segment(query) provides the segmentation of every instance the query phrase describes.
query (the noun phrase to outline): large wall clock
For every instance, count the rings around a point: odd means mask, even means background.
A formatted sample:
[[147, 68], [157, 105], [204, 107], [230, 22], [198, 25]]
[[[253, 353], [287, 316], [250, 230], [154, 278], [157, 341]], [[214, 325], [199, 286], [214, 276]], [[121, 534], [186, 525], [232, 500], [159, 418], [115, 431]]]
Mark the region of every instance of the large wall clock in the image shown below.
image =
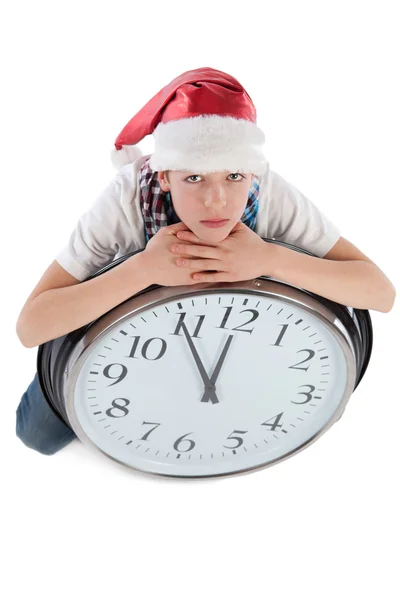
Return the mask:
[[[37, 360], [39, 382], [49, 405], [74, 431], [80, 440], [126, 467], [162, 476], [183, 477], [209, 477], [239, 474], [274, 465], [311, 445], [340, 418], [350, 397], [365, 373], [372, 349], [372, 327], [369, 311], [345, 306], [267, 276], [246, 281], [223, 283], [203, 283], [178, 287], [150, 286], [82, 328], [39, 346]], [[88, 278], [99, 276], [137, 252], [132, 252], [102, 268]], [[306, 250], [276, 240], [263, 238], [266, 242], [278, 244], [315, 256]]]

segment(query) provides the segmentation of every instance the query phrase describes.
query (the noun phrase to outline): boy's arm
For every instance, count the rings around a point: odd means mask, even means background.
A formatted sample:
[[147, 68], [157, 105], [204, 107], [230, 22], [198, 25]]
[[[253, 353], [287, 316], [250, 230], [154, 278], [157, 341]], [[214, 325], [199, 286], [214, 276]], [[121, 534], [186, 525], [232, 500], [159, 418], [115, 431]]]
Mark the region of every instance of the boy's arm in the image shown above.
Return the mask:
[[90, 280], [66, 287], [48, 290], [40, 294], [30, 302], [21, 314], [17, 324], [17, 335], [24, 346], [30, 348], [37, 346], [71, 332], [98, 318], [116, 306], [152, 284], [146, 265], [146, 256], [141, 251], [127, 259], [122, 263], [100, 275]]
[[[314, 257], [277, 245], [274, 278], [317, 294], [328, 299], [353, 308], [366, 309], [371, 309], [386, 313], [392, 309], [396, 294], [394, 286], [378, 266], [371, 261], [349, 259], [333, 260], [322, 258]], [[266, 263], [270, 259], [266, 255]]]

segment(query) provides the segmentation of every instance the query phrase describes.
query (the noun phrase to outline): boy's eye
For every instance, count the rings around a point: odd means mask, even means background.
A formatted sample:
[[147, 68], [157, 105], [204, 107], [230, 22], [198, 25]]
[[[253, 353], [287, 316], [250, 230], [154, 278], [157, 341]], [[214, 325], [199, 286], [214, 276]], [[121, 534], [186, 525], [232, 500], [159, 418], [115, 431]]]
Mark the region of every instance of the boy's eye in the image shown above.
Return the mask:
[[[242, 174], [238, 173], [231, 173], [230, 175], [229, 173], [229, 178], [232, 175], [236, 176], [239, 175], [243, 180], [244, 176]], [[202, 176], [198, 175], [191, 175], [193, 176], [189, 176], [185, 181], [187, 181], [191, 179], [191, 178], [200, 177]], [[230, 181], [241, 181], [241, 179], [240, 179], [235, 178]], [[191, 182], [193, 182], [192, 180]]]

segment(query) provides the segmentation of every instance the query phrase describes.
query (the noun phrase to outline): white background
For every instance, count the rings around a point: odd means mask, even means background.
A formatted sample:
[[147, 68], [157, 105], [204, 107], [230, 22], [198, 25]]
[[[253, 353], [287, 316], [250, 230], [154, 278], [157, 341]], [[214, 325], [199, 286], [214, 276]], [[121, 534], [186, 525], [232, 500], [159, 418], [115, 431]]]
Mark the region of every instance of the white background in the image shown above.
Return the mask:
[[[121, 2], [12, 2], [0, 10], [0, 41], [2, 61], [1, 160], [3, 303], [1, 436], [3, 492], [1, 498], [2, 586], [8, 598], [160, 598], [303, 599], [371, 597], [398, 598], [399, 476], [398, 307], [386, 314], [372, 310], [374, 345], [370, 365], [340, 421], [312, 446], [278, 465], [244, 476], [192, 481], [147, 476], [126, 469], [88, 449], [77, 439], [54, 456], [44, 456], [26, 447], [15, 435], [15, 411], [35, 372], [37, 348], [25, 349], [16, 337], [15, 326], [22, 305], [58, 251], [65, 244], [78, 218], [115, 175], [109, 154], [117, 135], [134, 114], [160, 89], [185, 70], [208, 66], [230, 73], [243, 84], [257, 107], [259, 124], [266, 134], [265, 153], [272, 167], [318, 205], [349, 239], [379, 266], [398, 289], [399, 117], [398, 57], [400, 52], [397, 2], [287, 2]], [[139, 145], [144, 153], [153, 152], [153, 139], [150, 135]]]

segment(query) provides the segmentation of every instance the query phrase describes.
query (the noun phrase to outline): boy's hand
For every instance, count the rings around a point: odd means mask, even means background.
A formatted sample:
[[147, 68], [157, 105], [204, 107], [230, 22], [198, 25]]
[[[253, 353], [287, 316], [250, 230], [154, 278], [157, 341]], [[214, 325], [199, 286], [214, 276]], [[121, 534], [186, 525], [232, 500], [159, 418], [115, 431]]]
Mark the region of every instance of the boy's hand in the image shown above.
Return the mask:
[[176, 258], [170, 250], [171, 246], [179, 241], [176, 236], [177, 232], [185, 231], [190, 232], [189, 228], [184, 223], [180, 222], [172, 225], [161, 227], [158, 231], [148, 242], [142, 253], [145, 260], [145, 267], [149, 272], [151, 283], [166, 286], [191, 285], [198, 283], [191, 276], [196, 270], [196, 268], [190, 269], [189, 268], [183, 269], [176, 265]]
[[[276, 245], [266, 242], [255, 232], [239, 221], [224, 240], [215, 244], [204, 242], [186, 227], [176, 232], [177, 239], [170, 247], [170, 253], [176, 256], [175, 261], [180, 269], [189, 273], [191, 278], [193, 273], [194, 282], [225, 282], [240, 281], [255, 278], [261, 275], [273, 276], [276, 257]], [[204, 273], [209, 270], [215, 270], [215, 273]], [[172, 249], [177, 246], [177, 251]], [[178, 263], [183, 259], [183, 264]]]

